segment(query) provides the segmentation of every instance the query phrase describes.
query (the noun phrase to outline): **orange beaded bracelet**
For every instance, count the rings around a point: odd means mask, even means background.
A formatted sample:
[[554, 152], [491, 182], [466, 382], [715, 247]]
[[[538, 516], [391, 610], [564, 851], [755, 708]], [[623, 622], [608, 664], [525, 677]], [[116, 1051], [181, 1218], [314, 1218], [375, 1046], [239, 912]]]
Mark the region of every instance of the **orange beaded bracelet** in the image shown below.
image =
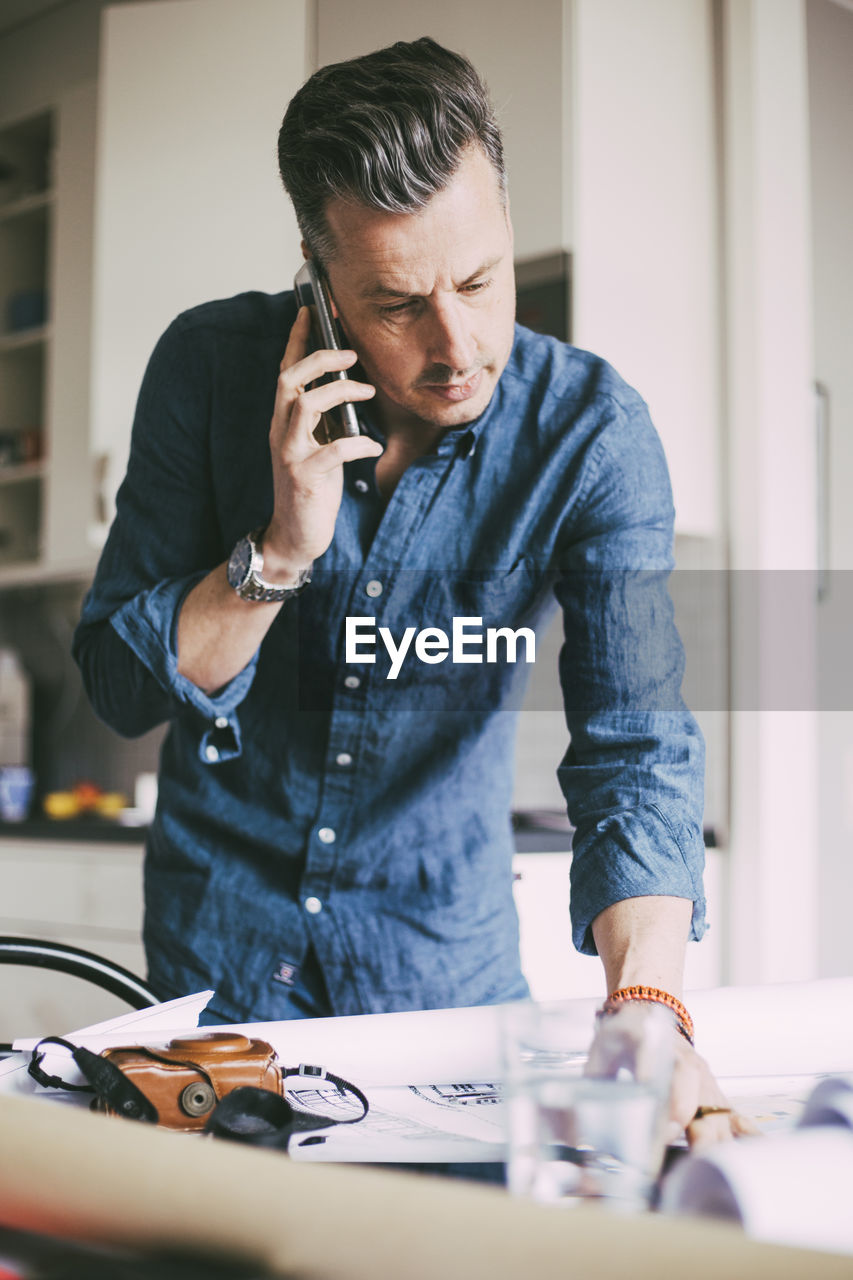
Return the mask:
[[605, 1016], [616, 1012], [621, 1004], [632, 1001], [646, 1001], [661, 1004], [670, 1009], [675, 1016], [677, 1029], [690, 1044], [694, 1045], [694, 1025], [691, 1017], [683, 1003], [671, 994], [656, 987], [634, 985], [619, 989], [609, 994], [598, 1015]]

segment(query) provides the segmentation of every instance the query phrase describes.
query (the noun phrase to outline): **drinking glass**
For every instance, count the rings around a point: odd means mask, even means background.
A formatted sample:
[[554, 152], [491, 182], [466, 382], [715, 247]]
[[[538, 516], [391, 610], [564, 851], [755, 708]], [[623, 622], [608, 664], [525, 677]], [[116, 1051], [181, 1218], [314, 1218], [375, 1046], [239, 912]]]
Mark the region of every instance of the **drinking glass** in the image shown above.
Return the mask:
[[600, 1022], [588, 1051], [580, 1037], [577, 1016], [568, 1005], [541, 1005], [531, 1002], [507, 1007], [502, 1027], [507, 1117], [507, 1184], [511, 1193], [549, 1204], [571, 1205], [590, 1200], [612, 1208], [636, 1211], [648, 1209], [662, 1161], [673, 1056], [673, 1019], [664, 1008], [627, 1006]]

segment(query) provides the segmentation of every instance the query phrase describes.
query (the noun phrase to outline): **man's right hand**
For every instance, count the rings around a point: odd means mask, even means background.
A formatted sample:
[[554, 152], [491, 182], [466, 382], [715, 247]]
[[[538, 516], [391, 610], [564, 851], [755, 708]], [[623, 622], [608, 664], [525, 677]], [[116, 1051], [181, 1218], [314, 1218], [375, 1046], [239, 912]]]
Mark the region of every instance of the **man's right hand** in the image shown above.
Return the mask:
[[373, 398], [375, 387], [352, 379], [338, 379], [306, 389], [325, 373], [351, 368], [358, 358], [353, 350], [318, 350], [308, 354], [310, 315], [304, 306], [297, 314], [281, 364], [269, 437], [274, 485], [274, 511], [263, 538], [264, 576], [268, 581], [287, 583], [326, 551], [332, 539], [343, 490], [343, 463], [360, 458], [380, 456], [382, 447], [367, 435], [339, 438], [327, 444], [319, 444], [316, 433], [322, 414], [346, 401], [356, 402]]
[[[345, 401], [367, 400], [375, 394], [374, 387], [352, 380], [337, 380], [305, 391], [305, 386], [326, 372], [350, 367], [357, 359], [355, 352], [322, 350], [307, 354], [310, 315], [304, 307], [297, 316], [281, 365], [269, 438], [274, 482], [275, 510], [262, 539], [265, 580], [286, 586], [326, 550], [331, 541], [343, 491], [343, 463], [357, 458], [381, 455], [382, 447], [368, 436], [348, 437], [321, 445], [314, 434], [323, 412]], [[228, 683], [252, 658], [281, 607], [281, 603], [244, 602], [229, 585], [224, 562], [198, 583], [186, 597], [179, 616], [177, 635], [178, 672], [211, 694]]]

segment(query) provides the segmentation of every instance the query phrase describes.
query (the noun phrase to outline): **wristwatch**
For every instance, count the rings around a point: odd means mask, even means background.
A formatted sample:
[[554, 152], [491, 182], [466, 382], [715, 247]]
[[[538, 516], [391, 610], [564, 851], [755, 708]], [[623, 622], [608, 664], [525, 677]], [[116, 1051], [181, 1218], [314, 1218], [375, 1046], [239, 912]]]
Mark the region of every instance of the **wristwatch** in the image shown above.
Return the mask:
[[232, 551], [227, 567], [227, 579], [230, 585], [242, 599], [254, 602], [281, 602], [297, 595], [310, 581], [311, 567], [301, 569], [295, 583], [285, 586], [266, 582], [263, 577], [264, 558], [260, 545], [266, 526], [254, 530], [239, 540]]

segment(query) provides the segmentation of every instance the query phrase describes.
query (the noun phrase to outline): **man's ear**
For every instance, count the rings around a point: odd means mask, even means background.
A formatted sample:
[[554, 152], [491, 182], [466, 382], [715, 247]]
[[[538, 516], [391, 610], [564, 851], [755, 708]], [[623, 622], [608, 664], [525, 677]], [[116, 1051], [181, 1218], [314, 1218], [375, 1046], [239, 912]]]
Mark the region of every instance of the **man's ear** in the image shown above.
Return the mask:
[[[328, 279], [326, 279], [326, 289], [331, 305], [333, 315], [335, 319], [340, 319], [340, 314], [338, 310], [337, 305], [328, 284]], [[305, 260], [312, 260], [314, 256], [310, 248], [306, 242], [302, 239], [300, 246]]]

